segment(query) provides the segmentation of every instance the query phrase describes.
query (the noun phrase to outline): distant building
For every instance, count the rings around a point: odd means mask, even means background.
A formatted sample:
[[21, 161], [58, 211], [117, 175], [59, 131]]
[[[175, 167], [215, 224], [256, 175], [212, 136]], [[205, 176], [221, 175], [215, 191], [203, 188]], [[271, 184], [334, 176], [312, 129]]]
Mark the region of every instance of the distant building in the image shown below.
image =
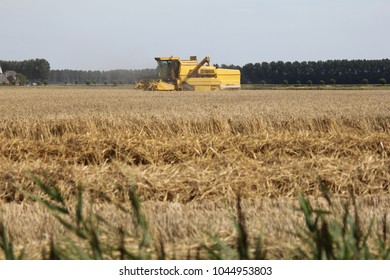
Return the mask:
[[18, 80], [17, 73], [14, 71], [6, 71], [4, 74], [1, 67], [0, 68], [0, 84], [10, 84], [8, 83], [18, 84]]
[[6, 71], [4, 74], [4, 75], [10, 83], [11, 82], [17, 82], [17, 73], [14, 71]]
[[0, 84], [5, 84], [3, 83], [8, 84], [9, 84], [9, 80], [7, 78], [3, 73], [0, 65]]

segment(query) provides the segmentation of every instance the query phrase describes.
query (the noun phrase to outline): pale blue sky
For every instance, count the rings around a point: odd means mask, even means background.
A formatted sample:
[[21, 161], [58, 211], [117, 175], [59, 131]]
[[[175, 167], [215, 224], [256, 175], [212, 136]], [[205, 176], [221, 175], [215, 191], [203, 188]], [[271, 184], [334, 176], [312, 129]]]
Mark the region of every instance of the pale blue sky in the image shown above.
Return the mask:
[[384, 0], [239, 0], [194, 0], [190, 1], [178, 0], [145, 0], [139, 1], [117, 0], [68, 0], [64, 1], [42, 0], [20, 0], [16, 1], [4, 1], [0, 8], [0, 60], [20, 60], [34, 58], [46, 58], [50, 63], [52, 69], [108, 70], [113, 69], [134, 69], [155, 67], [154, 57], [175, 55], [184, 58], [194, 54], [200, 58], [209, 54], [213, 63], [243, 65], [250, 62], [277, 61], [299, 61], [337, 59], [375, 59], [390, 58], [390, 0]]

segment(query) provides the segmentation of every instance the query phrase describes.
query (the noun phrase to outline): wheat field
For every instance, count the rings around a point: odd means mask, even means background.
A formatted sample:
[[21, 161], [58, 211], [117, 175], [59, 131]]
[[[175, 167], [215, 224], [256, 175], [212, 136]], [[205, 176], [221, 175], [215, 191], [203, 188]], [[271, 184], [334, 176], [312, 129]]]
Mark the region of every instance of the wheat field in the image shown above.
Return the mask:
[[96, 211], [118, 224], [132, 227], [131, 218], [115, 210], [114, 203], [128, 204], [126, 188], [135, 185], [153, 234], [158, 235], [179, 258], [208, 240], [206, 229], [229, 241], [234, 235], [231, 217], [235, 210], [235, 201], [240, 195], [250, 234], [254, 236], [260, 232], [264, 234], [270, 258], [289, 258], [297, 237], [290, 233], [295, 225], [303, 222], [301, 215], [294, 210], [297, 206], [296, 198], [298, 193], [308, 196], [315, 203], [322, 205], [320, 185], [325, 184], [336, 198], [340, 212], [342, 202], [353, 192], [357, 197], [363, 224], [367, 224], [374, 218], [373, 230], [378, 230], [390, 203], [390, 90], [247, 90], [228, 92], [143, 92], [125, 88], [91, 87], [0, 87], [0, 219], [7, 225], [16, 248], [30, 248], [27, 258], [38, 258], [51, 239], [66, 236], [67, 230], [56, 223], [47, 210], [27, 197], [25, 192], [42, 195], [32, 179], [32, 174], [47, 181], [54, 181], [70, 204], [76, 200], [78, 186], [83, 185], [85, 199], [93, 202]]

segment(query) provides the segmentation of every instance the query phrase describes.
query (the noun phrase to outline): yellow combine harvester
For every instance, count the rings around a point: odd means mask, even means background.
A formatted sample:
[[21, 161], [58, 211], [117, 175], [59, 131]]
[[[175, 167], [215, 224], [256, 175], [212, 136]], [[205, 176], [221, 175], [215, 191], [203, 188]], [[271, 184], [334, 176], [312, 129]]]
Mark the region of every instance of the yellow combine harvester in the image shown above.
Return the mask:
[[207, 55], [202, 61], [198, 63], [196, 56], [191, 56], [189, 60], [182, 60], [178, 57], [156, 57], [155, 60], [157, 61], [158, 65], [160, 80], [142, 80], [137, 82], [136, 87], [138, 89], [164, 91], [184, 90], [203, 91], [216, 90], [237, 89], [241, 89], [240, 80], [240, 71], [232, 69], [221, 69], [210, 65], [210, 59]]

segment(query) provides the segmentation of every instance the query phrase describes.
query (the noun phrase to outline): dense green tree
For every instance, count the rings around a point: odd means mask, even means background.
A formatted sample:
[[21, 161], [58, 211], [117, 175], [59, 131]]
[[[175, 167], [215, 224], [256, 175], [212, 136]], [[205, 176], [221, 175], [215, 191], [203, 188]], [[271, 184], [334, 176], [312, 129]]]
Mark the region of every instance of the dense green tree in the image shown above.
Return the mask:
[[385, 85], [386, 83], [386, 79], [384, 78], [380, 78], [379, 81], [380, 84]]
[[17, 73], [17, 79], [20, 85], [24, 85], [26, 84], [28, 79], [27, 78], [26, 76], [21, 73]]

